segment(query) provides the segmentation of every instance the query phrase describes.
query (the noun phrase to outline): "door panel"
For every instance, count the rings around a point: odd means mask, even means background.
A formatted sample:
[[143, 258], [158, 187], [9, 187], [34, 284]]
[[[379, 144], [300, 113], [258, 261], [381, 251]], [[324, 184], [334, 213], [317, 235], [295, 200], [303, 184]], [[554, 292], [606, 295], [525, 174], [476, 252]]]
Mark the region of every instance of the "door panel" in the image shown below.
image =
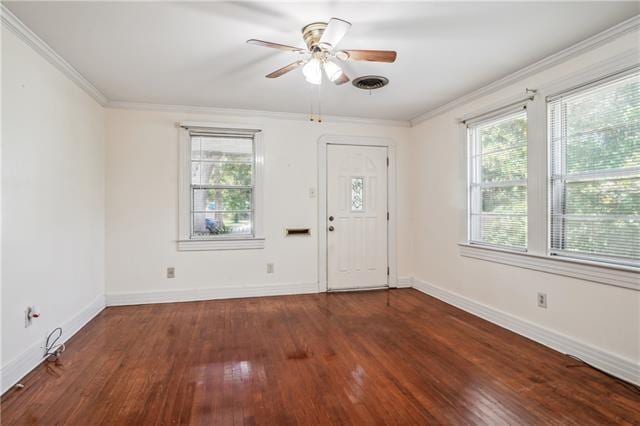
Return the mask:
[[387, 147], [339, 145], [327, 145], [327, 268], [328, 289], [332, 290], [384, 286], [388, 284], [387, 264]]

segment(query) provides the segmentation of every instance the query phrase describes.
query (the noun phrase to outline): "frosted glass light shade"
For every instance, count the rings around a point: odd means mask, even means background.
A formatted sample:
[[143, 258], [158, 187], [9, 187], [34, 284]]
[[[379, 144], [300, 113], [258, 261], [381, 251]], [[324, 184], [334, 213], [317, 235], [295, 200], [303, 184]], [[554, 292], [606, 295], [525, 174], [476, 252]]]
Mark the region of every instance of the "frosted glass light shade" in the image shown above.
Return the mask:
[[340, 67], [334, 63], [329, 61], [328, 61], [324, 63], [324, 69], [328, 79], [333, 82], [340, 78], [342, 74], [342, 71]]
[[303, 67], [303, 73], [307, 82], [312, 83], [310, 84], [320, 85], [322, 81], [322, 75], [321, 64], [317, 59], [313, 58]]

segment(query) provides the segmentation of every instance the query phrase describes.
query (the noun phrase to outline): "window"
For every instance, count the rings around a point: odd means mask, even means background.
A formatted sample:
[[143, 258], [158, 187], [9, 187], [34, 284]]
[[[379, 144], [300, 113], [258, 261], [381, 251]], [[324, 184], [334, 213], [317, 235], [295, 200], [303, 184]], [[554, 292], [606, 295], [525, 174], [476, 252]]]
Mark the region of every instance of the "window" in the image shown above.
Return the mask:
[[363, 211], [364, 205], [364, 178], [360, 177], [356, 178], [351, 178], [351, 210], [355, 212]]
[[550, 250], [551, 255], [588, 259], [637, 266], [640, 258], [640, 75], [637, 71], [632, 74], [612, 79], [565, 93], [548, 99], [548, 118], [550, 149]]
[[526, 111], [521, 110], [468, 125], [469, 157], [469, 242], [525, 250], [527, 246], [527, 118]]
[[183, 124], [184, 130], [181, 146], [181, 155], [180, 238], [178, 244], [178, 249], [191, 250], [253, 248], [262, 248], [262, 243], [246, 243], [246, 241], [260, 239], [260, 204], [261, 156], [259, 146], [259, 130], [214, 128]]

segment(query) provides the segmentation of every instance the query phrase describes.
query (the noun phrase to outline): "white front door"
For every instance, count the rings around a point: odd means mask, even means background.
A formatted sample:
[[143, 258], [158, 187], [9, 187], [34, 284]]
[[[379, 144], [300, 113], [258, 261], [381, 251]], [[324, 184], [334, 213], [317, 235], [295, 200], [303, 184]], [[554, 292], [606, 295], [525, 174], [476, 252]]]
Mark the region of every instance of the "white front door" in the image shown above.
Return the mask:
[[387, 147], [340, 145], [327, 145], [327, 221], [326, 225], [327, 239], [327, 281], [329, 290], [368, 288], [387, 286], [388, 278], [387, 246], [388, 242], [387, 229]]

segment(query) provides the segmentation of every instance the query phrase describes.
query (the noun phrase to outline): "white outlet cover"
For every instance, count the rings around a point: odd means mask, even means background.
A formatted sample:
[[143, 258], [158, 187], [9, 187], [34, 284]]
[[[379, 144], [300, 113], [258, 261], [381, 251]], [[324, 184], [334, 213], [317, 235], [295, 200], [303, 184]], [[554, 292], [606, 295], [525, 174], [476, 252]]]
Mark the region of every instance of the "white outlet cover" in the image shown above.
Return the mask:
[[547, 308], [547, 294], [545, 293], [538, 293], [537, 298], [537, 303], [539, 307], [543, 308]]

